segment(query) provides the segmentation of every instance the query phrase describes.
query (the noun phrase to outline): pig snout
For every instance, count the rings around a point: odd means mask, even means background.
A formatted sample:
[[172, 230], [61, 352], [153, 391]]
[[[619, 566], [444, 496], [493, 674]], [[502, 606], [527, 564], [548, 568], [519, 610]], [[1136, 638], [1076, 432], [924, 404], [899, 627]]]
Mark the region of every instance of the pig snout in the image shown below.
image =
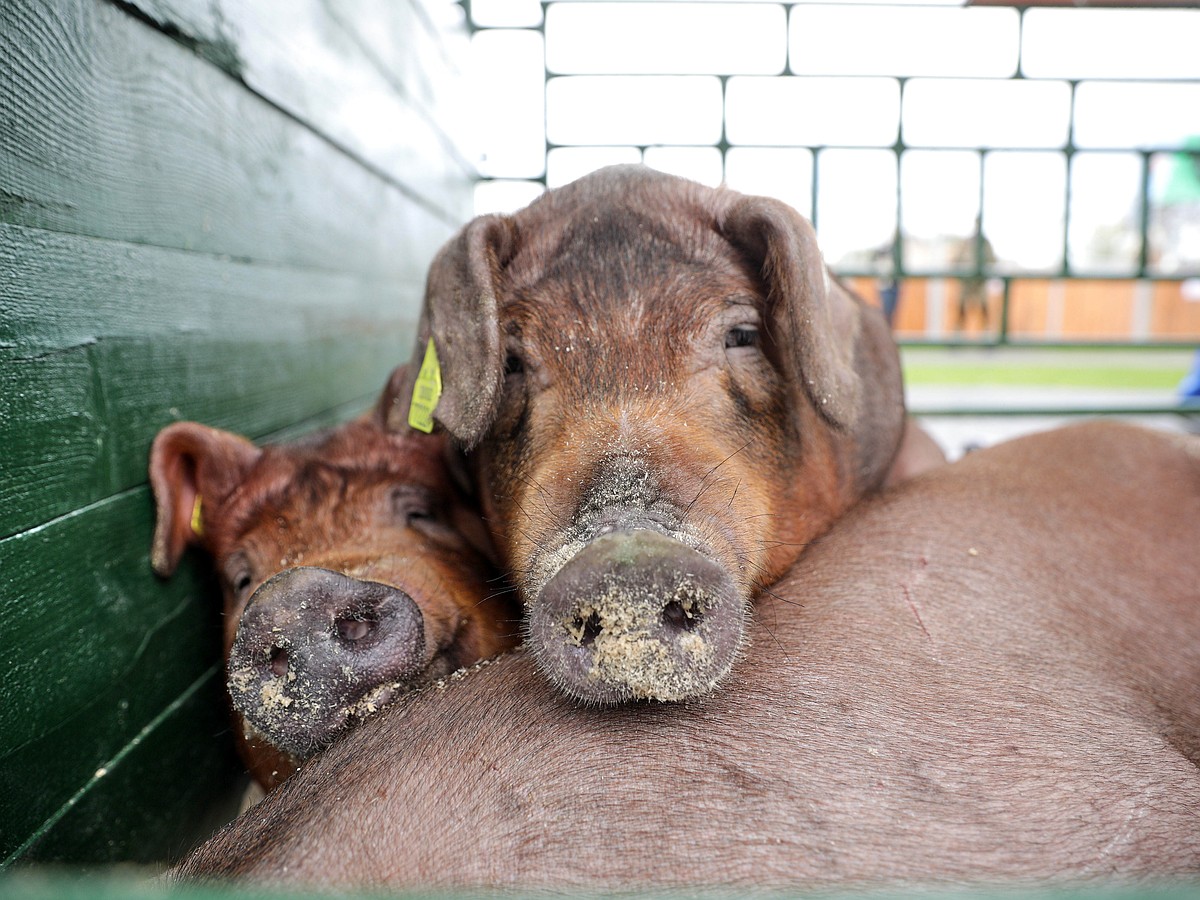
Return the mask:
[[728, 671], [742, 641], [746, 606], [727, 570], [680, 541], [648, 527], [607, 531], [584, 545], [546, 583], [529, 613], [530, 642], [541, 668], [568, 694], [588, 702], [611, 704], [634, 699], [677, 700], [709, 692]]
[[228, 686], [233, 705], [248, 723], [277, 747], [302, 759], [325, 747], [347, 723], [387, 702], [395, 691], [421, 674], [425, 667], [425, 630], [422, 612], [410, 596], [394, 586], [356, 579], [327, 569], [300, 566], [280, 573], [258, 587], [244, 611], [228, 660]]

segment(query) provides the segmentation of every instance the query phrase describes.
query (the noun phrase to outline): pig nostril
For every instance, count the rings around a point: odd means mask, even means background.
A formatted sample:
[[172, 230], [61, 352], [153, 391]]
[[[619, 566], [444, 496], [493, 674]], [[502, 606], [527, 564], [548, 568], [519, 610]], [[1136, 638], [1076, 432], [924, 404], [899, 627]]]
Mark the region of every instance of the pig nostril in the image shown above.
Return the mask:
[[601, 622], [597, 612], [593, 611], [585, 618], [577, 615], [573, 623], [573, 633], [577, 635], [580, 646], [590, 646], [600, 634], [602, 630]]
[[270, 652], [270, 659], [269, 668], [273, 675], [281, 678], [287, 676], [289, 669], [289, 658], [287, 650], [281, 647], [273, 646]]
[[339, 618], [336, 623], [338, 635], [344, 641], [352, 643], [362, 640], [373, 630], [375, 623], [369, 620], [365, 620], [349, 618]]
[[665, 623], [674, 630], [693, 631], [699, 623], [701, 617], [699, 613], [687, 609], [677, 600], [673, 600], [664, 607], [662, 615]]

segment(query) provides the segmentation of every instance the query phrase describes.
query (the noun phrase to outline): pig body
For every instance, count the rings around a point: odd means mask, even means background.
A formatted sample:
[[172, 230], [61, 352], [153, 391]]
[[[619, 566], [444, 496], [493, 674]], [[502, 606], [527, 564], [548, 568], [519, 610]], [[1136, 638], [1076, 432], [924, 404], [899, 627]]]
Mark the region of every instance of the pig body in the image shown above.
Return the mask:
[[1200, 443], [1121, 426], [1089, 425], [1013, 441], [928, 473], [862, 504], [807, 553], [755, 606], [749, 646], [721, 690], [703, 700], [586, 709], [543, 686], [528, 654], [509, 654], [445, 687], [407, 698], [348, 735], [253, 812], [228, 826], [172, 874], [179, 879], [239, 878], [278, 884], [579, 890], [699, 886], [788, 888], [1104, 882], [1200, 876]]
[[884, 319], [829, 278], [809, 224], [782, 202], [707, 187], [640, 167], [613, 167], [545, 195], [512, 217], [479, 217], [445, 247], [431, 269], [420, 335], [421, 351], [431, 339], [441, 359], [445, 388], [433, 417], [462, 442], [474, 446], [487, 517], [529, 612], [529, 642], [541, 669], [568, 694], [595, 704], [642, 698], [673, 700], [707, 693], [724, 677], [741, 646], [749, 601], [854, 502], [882, 482], [900, 443], [904, 414], [897, 353]]
[[224, 649], [239, 748], [257, 782], [269, 789], [348, 726], [383, 707], [393, 696], [515, 645], [518, 614], [491, 577], [490, 550], [478, 510], [451, 478], [445, 437], [387, 433], [382, 418], [403, 378], [399, 369], [371, 415], [298, 441], [259, 448], [237, 435], [185, 421], [167, 427], [157, 436], [151, 452], [150, 477], [158, 508], [153, 560], [156, 571], [169, 576], [188, 544], [198, 545], [212, 557], [224, 594]]

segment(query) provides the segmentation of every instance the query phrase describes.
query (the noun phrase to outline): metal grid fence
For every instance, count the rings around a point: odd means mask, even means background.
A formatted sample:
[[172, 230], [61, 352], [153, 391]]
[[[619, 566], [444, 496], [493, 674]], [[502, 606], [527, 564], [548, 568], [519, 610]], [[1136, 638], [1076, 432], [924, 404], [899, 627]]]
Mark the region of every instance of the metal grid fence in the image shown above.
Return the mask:
[[903, 285], [896, 329], [903, 342], [1176, 347], [1200, 344], [1200, 53], [1200, 8], [1114, 9], [783, 2], [644, 2], [640, 0], [463, 0], [475, 47], [477, 117], [489, 137], [480, 151], [481, 209], [520, 206], [538, 192], [611, 162], [640, 161], [707, 182], [782, 197], [812, 219], [830, 265], [865, 294], [885, 299], [892, 284]]

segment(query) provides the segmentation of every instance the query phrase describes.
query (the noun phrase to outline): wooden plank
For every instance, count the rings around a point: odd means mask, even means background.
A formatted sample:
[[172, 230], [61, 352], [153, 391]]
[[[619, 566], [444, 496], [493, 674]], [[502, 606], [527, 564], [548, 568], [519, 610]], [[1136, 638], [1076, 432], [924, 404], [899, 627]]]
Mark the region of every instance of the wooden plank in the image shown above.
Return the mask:
[[1193, 285], [1186, 290], [1180, 281], [1168, 282], [1153, 282], [1151, 332], [1154, 339], [1177, 339], [1200, 340], [1200, 297], [1194, 293], [1200, 284]]
[[391, 368], [408, 357], [422, 284], [232, 262], [199, 255], [0, 226], [0, 447], [0, 535], [11, 535], [143, 482], [149, 442], [161, 427], [178, 418], [196, 419], [257, 438], [328, 409], [373, 396], [381, 389]]
[[[360, 0], [354, 4], [333, 4], [317, 0], [294, 0], [288, 3], [249, 4], [230, 0], [131, 0], [127, 4], [181, 39], [257, 92], [399, 182], [408, 184], [415, 169], [436, 182], [460, 183], [475, 171], [461, 133], [465, 120], [456, 108], [461, 74], [448, 47], [465, 48], [465, 29], [433, 31], [430, 18], [409, 0]], [[412, 144], [442, 147], [443, 169], [431, 168], [427, 159], [414, 169]]]
[[391, 184], [165, 35], [98, 0], [51, 0], [37, 4], [0, 2], [0, 134], [0, 222], [235, 257], [321, 268], [377, 272], [401, 277], [424, 266], [453, 229], [469, 215], [470, 188], [460, 171], [453, 179], [444, 170], [445, 151], [435, 138], [402, 131], [408, 182], [421, 190]]
[[163, 1], [227, 18], [237, 42], [211, 46], [171, 24], [153, 23], [138, 3], [99, 0], [0, 1], [0, 292], [0, 648], [0, 866], [19, 861], [162, 860], [229, 809], [211, 801], [233, 783], [218, 657], [217, 590], [193, 558], [167, 583], [153, 577], [148, 560], [154, 506], [144, 483], [149, 441], [169, 421], [190, 417], [256, 437], [294, 433], [351, 414], [374, 398], [392, 366], [408, 356], [427, 262], [469, 210], [470, 185], [439, 124], [446, 45], [416, 4], [403, 2], [375, 34], [363, 13], [385, 14], [385, 0], [364, 0], [353, 7], [303, 0], [263, 12], [252, 4]]
[[115, 336], [137, 336], [155, 339], [206, 332], [233, 340], [252, 339], [267, 330], [279, 340], [298, 339], [340, 320], [348, 332], [369, 333], [380, 329], [375, 315], [384, 315], [387, 325], [399, 318], [416, 318], [423, 286], [424, 267], [412, 261], [394, 276], [320, 271], [267, 265], [145, 246], [133, 246], [0, 224], [0, 301], [5, 315], [0, 320], [0, 348], [24, 359], [95, 343]]
[[[5, 797], [12, 798], [14, 809], [5, 810], [0, 848], [12, 861], [93, 864], [123, 861], [147, 863], [174, 859], [235, 814], [246, 777], [233, 749], [219, 668], [216, 664], [161, 712], [96, 768], [97, 739], [77, 741], [56, 733], [25, 748], [17, 759], [6, 759]], [[128, 701], [116, 691], [91, 707], [109, 721], [128, 716]], [[64, 796], [68, 798], [43, 821], [38, 815]], [[11, 833], [22, 840], [14, 851], [6, 835]], [[70, 776], [83, 780], [78, 787]]]
[[[211, 579], [190, 558], [173, 579], [163, 582], [152, 574], [148, 560], [153, 514], [148, 489], [140, 488], [0, 543], [0, 670], [5, 672], [4, 702], [0, 707], [0, 859], [8, 856], [69, 800], [167, 708], [213, 667], [219, 653], [219, 596]], [[206, 704], [221, 711], [219, 692], [209, 688], [204, 695]]]
[[[0, 760], [53, 733], [71, 719], [85, 714], [94, 700], [121, 686], [138, 694], [131, 703], [167, 702], [211, 665], [217, 651], [219, 604], [212, 586], [187, 573], [164, 584], [153, 575], [148, 561], [152, 527], [152, 506], [147, 488], [139, 488], [0, 542], [0, 669], [6, 673], [5, 701], [0, 707]], [[169, 665], [139, 669], [136, 662], [155, 652]], [[105, 727], [104, 716], [86, 717], [87, 730]], [[150, 717], [129, 714], [135, 733]], [[112, 746], [98, 756], [102, 760], [117, 749]]]

